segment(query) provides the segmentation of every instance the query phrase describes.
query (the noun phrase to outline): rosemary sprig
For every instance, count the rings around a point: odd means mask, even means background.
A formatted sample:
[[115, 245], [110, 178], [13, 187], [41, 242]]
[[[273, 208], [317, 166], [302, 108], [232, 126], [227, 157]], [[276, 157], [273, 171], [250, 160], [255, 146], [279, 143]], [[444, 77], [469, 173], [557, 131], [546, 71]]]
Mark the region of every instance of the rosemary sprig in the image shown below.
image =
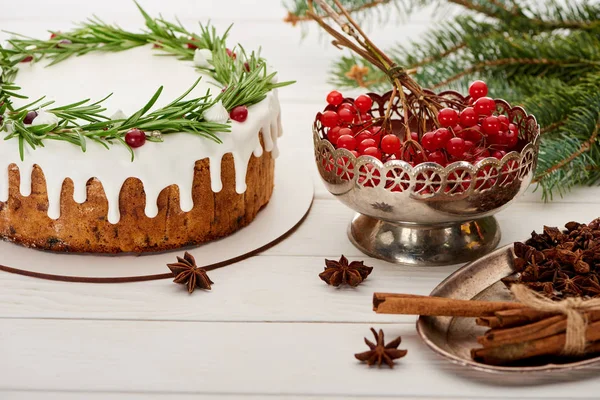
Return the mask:
[[[161, 135], [176, 132], [189, 132], [220, 143], [217, 132], [228, 132], [229, 126], [204, 120], [203, 112], [220, 100], [228, 111], [239, 105], [250, 106], [263, 100], [269, 91], [294, 83], [290, 82], [274, 83], [274, 73], [268, 74], [265, 60], [254, 52], [248, 54], [240, 45], [228, 50], [226, 42], [230, 27], [220, 36], [212, 25], [201, 25], [199, 34], [188, 31], [179, 21], [172, 23], [161, 18], [153, 18], [136, 2], [137, 6], [145, 20], [146, 30], [139, 33], [127, 31], [115, 25], [108, 24], [96, 17], [89, 19], [71, 32], [50, 32], [53, 36], [48, 40], [41, 40], [13, 33], [6, 47], [0, 47], [0, 131], [8, 132], [4, 140], [18, 138], [21, 158], [23, 160], [25, 143], [33, 148], [42, 147], [45, 140], [62, 140], [78, 146], [85, 152], [87, 140], [95, 141], [107, 147], [115, 142], [127, 146], [133, 158], [134, 153], [124, 141], [125, 134], [131, 129], [136, 128], [148, 132], [159, 132], [160, 134], [146, 136], [149, 141], [161, 141]], [[121, 51], [152, 44], [158, 55], [174, 56], [181, 60], [190, 61], [194, 59], [195, 49], [209, 49], [212, 54], [209, 67], [198, 68], [225, 89], [215, 97], [209, 93], [199, 98], [185, 99], [199, 82], [200, 78], [183, 94], [164, 107], [151, 111], [162, 91], [162, 86], [142, 108], [125, 120], [112, 120], [103, 113], [107, 110], [101, 105], [111, 95], [93, 103], [88, 99], [65, 105], [49, 108], [54, 102], [45, 102], [43, 97], [16, 109], [12, 100], [16, 98], [26, 99], [15, 82], [19, 63], [30, 59], [36, 62], [46, 59], [50, 60], [49, 67], [74, 56], [81, 56], [93, 51]], [[40, 125], [27, 125], [23, 121], [29, 110], [41, 109], [56, 116], [58, 120], [56, 124]]]

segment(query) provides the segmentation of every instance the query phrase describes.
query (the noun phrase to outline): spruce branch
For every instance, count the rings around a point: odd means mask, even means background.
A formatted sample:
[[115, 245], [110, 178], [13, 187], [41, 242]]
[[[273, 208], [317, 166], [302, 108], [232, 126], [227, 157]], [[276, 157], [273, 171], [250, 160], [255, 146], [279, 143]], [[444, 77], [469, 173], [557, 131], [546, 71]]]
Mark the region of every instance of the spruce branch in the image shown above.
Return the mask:
[[[416, 2], [417, 7], [427, 4], [453, 4], [461, 6], [466, 11], [445, 21], [437, 22], [425, 36], [414, 42], [394, 46], [385, 50], [393, 61], [409, 70], [413, 79], [424, 87], [466, 91], [469, 82], [476, 79], [486, 79], [492, 96], [506, 99], [512, 104], [521, 105], [536, 117], [542, 128], [543, 134], [536, 178], [546, 198], [551, 198], [554, 192], [562, 194], [576, 184], [600, 184], [600, 146], [598, 142], [597, 122], [600, 114], [600, 51], [600, 4], [595, 0], [560, 1], [556, 0], [527, 1], [523, 0], [434, 0]], [[362, 87], [372, 91], [384, 92], [390, 89], [391, 84], [385, 72], [370, 66], [370, 62], [359, 54], [345, 55], [333, 64], [330, 81], [338, 88]], [[355, 0], [338, 0], [349, 8]]]

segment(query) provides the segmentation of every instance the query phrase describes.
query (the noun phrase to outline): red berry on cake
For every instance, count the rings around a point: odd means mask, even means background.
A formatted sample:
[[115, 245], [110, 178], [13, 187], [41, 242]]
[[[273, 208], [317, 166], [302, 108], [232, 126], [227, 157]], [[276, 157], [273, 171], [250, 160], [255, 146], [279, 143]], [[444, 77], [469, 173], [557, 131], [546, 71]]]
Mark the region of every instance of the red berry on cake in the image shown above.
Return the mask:
[[470, 86], [469, 87], [469, 92], [470, 96], [474, 99], [478, 99], [487, 96], [488, 92], [488, 88], [486, 83], [485, 82], [480, 80], [475, 80], [477, 81], [472, 82]]
[[357, 108], [363, 113], [365, 113], [372, 109], [371, 108], [373, 104], [373, 100], [369, 96], [365, 95], [360, 95], [355, 99], [354, 103]]
[[230, 112], [230, 118], [235, 121], [239, 122], [243, 122], [247, 119], [248, 115], [248, 110], [246, 106], [245, 105], [241, 105], [233, 108]]
[[136, 128], [135, 128], [128, 131], [125, 136], [125, 140], [128, 145], [132, 148], [136, 148], [140, 147], [145, 144], [146, 138], [145, 133], [142, 131]]
[[478, 114], [480, 115], [484, 115], [488, 116], [492, 114], [495, 110], [495, 101], [492, 99], [488, 97], [482, 97], [478, 99], [474, 103], [473, 107]]
[[27, 56], [21, 60], [22, 63], [29, 62], [33, 60], [33, 56]]
[[334, 111], [328, 110], [321, 114], [320, 120], [323, 126], [328, 127], [333, 127], [337, 126], [339, 122], [339, 118], [338, 114]]
[[198, 48], [198, 46], [197, 46], [193, 43], [195, 40], [194, 38], [190, 38], [190, 42], [187, 43], [188, 50], [189, 49], [194, 50]]
[[237, 54], [228, 48], [226, 50], [227, 55], [234, 60], [237, 58]]
[[24, 118], [23, 121], [24, 124], [28, 125], [32, 124], [33, 120], [37, 117], [38, 113], [35, 111], [29, 111]]
[[470, 127], [476, 125], [478, 122], [478, 115], [474, 108], [472, 107], [467, 107], [460, 112], [460, 118], [459, 116], [460, 124], [464, 127]]
[[327, 96], [326, 100], [328, 104], [335, 106], [337, 106], [341, 104], [343, 100], [343, 94], [335, 90], [330, 92]]
[[438, 114], [438, 120], [441, 126], [446, 127], [450, 127], [455, 125], [459, 123], [459, 116], [457, 111], [451, 108], [445, 108], [440, 110]]

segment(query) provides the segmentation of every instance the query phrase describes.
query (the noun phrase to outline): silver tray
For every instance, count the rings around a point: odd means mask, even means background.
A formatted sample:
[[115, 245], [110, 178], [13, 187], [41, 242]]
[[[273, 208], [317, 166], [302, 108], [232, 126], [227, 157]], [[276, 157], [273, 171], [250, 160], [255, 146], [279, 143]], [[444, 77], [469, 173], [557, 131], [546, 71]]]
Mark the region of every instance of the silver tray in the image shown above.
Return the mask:
[[[513, 375], [513, 383], [540, 383], [538, 378], [544, 379], [549, 377], [553, 380], [562, 377], [573, 378], [573, 372], [594, 366], [596, 375], [600, 366], [600, 357], [558, 364], [507, 366], [494, 366], [480, 363], [471, 359], [470, 350], [479, 346], [475, 339], [487, 329], [475, 324], [474, 318], [452, 317], [436, 317], [420, 316], [417, 322], [417, 331], [425, 343], [435, 352], [455, 364], [466, 367], [471, 371], [499, 374], [504, 375], [501, 381], [502, 385], [510, 382]], [[512, 245], [507, 245], [461, 268], [447, 278], [432, 291], [430, 295], [450, 298], [497, 301], [512, 301], [511, 293], [500, 280], [514, 273]]]

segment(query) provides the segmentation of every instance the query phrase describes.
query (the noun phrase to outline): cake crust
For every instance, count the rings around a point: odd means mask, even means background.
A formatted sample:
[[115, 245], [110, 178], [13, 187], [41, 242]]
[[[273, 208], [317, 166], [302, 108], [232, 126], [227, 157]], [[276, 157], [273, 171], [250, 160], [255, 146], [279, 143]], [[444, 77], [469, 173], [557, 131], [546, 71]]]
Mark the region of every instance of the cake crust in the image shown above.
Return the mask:
[[120, 220], [114, 225], [107, 220], [108, 204], [101, 182], [95, 178], [89, 179], [86, 186], [87, 200], [79, 205], [73, 198], [73, 182], [67, 178], [63, 183], [60, 202], [60, 217], [55, 220], [48, 217], [48, 198], [43, 170], [35, 164], [32, 174], [32, 188], [30, 196], [21, 196], [19, 170], [15, 164], [9, 165], [9, 196], [7, 202], [0, 202], [0, 237], [28, 247], [61, 252], [96, 253], [132, 253], [155, 252], [196, 245], [227, 236], [249, 224], [270, 200], [274, 185], [274, 160], [270, 152], [265, 152], [259, 157], [251, 156], [246, 177], [247, 190], [243, 194], [236, 193], [234, 160], [231, 153], [225, 154], [221, 161], [222, 190], [215, 194], [211, 188], [210, 166], [208, 158], [195, 162], [192, 192], [194, 207], [188, 212], [181, 211], [178, 186], [174, 185], [164, 188], [158, 197], [158, 214], [152, 219], [145, 214], [146, 197], [142, 182], [136, 178], [128, 178], [124, 183], [119, 194]]

